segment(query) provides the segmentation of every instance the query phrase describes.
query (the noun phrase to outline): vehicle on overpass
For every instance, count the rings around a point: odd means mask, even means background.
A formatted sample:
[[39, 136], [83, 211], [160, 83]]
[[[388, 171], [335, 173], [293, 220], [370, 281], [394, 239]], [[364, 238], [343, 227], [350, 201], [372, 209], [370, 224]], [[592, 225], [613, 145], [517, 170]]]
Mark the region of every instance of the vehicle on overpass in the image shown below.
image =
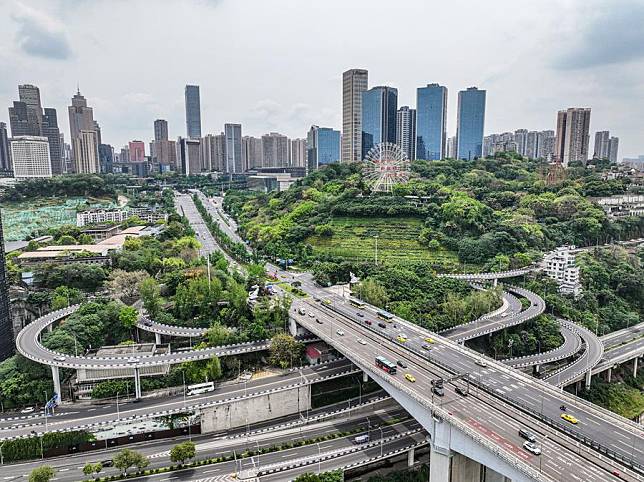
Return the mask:
[[355, 298], [349, 298], [349, 303], [354, 306], [360, 309], [365, 309], [366, 305], [366, 303], [362, 301]]
[[397, 369], [396, 364], [395, 364], [383, 356], [378, 356], [375, 360], [376, 366], [386, 372], [392, 375], [396, 375]]
[[394, 316], [394, 315], [388, 312], [383, 310], [379, 310], [378, 312], [377, 310], [377, 316], [382, 319], [388, 322], [390, 322], [393, 320]]
[[192, 395], [202, 394], [204, 393], [213, 392], [215, 389], [214, 382], [206, 382], [204, 383], [196, 384], [187, 386], [187, 395], [191, 396]]

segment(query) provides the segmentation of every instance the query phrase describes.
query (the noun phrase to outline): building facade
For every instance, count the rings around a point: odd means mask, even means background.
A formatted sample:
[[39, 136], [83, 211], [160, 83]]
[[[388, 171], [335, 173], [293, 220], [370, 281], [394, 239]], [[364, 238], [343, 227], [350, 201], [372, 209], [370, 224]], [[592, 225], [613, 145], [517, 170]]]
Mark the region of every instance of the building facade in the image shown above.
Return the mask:
[[6, 123], [0, 121], [0, 171], [9, 171], [12, 169], [12, 165], [10, 155], [9, 137]]
[[307, 163], [307, 140], [299, 138], [297, 139], [292, 139], [290, 142], [289, 165], [295, 167], [306, 167]]
[[416, 158], [415, 152], [416, 136], [416, 124], [417, 114], [415, 109], [411, 109], [407, 106], [403, 106], [397, 111], [396, 128], [396, 142], [406, 155], [408, 159], [413, 160]]
[[358, 161], [362, 160], [362, 95], [368, 88], [368, 71], [363, 69], [351, 69], [343, 72], [342, 103], [342, 162], [349, 162]]
[[226, 142], [225, 148], [226, 152], [226, 157], [225, 172], [230, 173], [242, 173], [248, 168], [243, 164], [242, 153], [242, 124], [226, 123], [224, 126], [224, 131]]
[[168, 124], [166, 120], [162, 119], [158, 119], [154, 121], [154, 141], [169, 140], [168, 128]]
[[128, 143], [129, 153], [129, 162], [141, 162], [145, 161], [145, 142], [137, 140], [133, 140]]
[[456, 156], [460, 159], [471, 160], [482, 156], [484, 126], [485, 120], [486, 96], [486, 91], [475, 87], [471, 87], [464, 91], [460, 91], [458, 95]]
[[571, 162], [580, 162], [584, 164], [588, 161], [589, 132], [591, 108], [570, 108], [558, 112], [554, 155], [565, 167]]
[[307, 168], [309, 172], [316, 170], [321, 166], [326, 165], [340, 161], [341, 152], [340, 151], [341, 142], [340, 137], [340, 131], [329, 128], [319, 127], [314, 125], [310, 129], [307, 135]]
[[417, 89], [416, 135], [415, 158], [427, 160], [440, 160], [446, 156], [447, 99], [448, 89], [435, 83]]
[[385, 86], [377, 86], [362, 93], [362, 158], [365, 158], [370, 149], [376, 145], [385, 142], [396, 143], [396, 126], [397, 98], [398, 94], [396, 88]]
[[263, 163], [263, 167], [287, 167], [289, 164], [290, 141], [287, 136], [274, 132], [262, 136]]
[[186, 176], [193, 175], [197, 175], [202, 172], [201, 153], [200, 139], [181, 138], [181, 136], [177, 142], [177, 156], [180, 168], [180, 173]]
[[185, 103], [186, 125], [186, 130], [188, 138], [195, 139], [201, 139], [201, 127], [200, 104], [200, 90], [198, 85], [185, 85]]
[[10, 143], [13, 166], [14, 177], [19, 179], [40, 178], [52, 177], [52, 170], [51, 161], [49, 155], [49, 147], [47, 137], [31, 136], [18, 136], [11, 139]]
[[576, 266], [575, 257], [575, 245], [569, 246], [561, 246], [550, 252], [545, 255], [542, 264], [545, 274], [549, 277], [557, 282], [560, 293], [572, 295], [576, 298], [580, 297], [582, 293], [582, 289], [580, 277], [580, 268]]
[[263, 152], [262, 139], [250, 136], [244, 136], [242, 139], [242, 152], [243, 164], [249, 169], [254, 169], [264, 167], [263, 158]]
[[87, 101], [78, 91], [72, 98], [72, 105], [68, 107], [73, 164], [75, 173], [96, 173], [100, 172], [100, 168], [98, 152], [98, 135], [96, 129], [96, 125], [93, 118], [93, 109], [87, 105]]

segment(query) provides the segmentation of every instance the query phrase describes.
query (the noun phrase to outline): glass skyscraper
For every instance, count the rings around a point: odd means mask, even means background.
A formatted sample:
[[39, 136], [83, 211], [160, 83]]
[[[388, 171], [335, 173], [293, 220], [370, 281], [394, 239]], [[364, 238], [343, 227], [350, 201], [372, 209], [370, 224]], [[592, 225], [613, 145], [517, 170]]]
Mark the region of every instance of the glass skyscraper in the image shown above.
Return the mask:
[[195, 85], [186, 85], [185, 90], [185, 104], [186, 118], [187, 136], [192, 139], [197, 139], [201, 138], [200, 100], [200, 95], [199, 86]]
[[416, 130], [416, 159], [429, 160], [439, 160], [445, 157], [446, 141], [447, 88], [438, 84], [434, 83], [417, 89]]
[[242, 149], [242, 128], [241, 124], [224, 123], [225, 143], [225, 150], [226, 160], [224, 168], [227, 173], [231, 174], [244, 172], [245, 166], [243, 166]]
[[309, 172], [317, 169], [322, 165], [326, 165], [340, 161], [340, 132], [331, 128], [322, 128], [314, 125], [310, 129], [307, 135], [307, 164]]
[[457, 130], [457, 150], [456, 155], [458, 159], [471, 160], [482, 156], [484, 126], [485, 116], [486, 92], [475, 87], [471, 87], [464, 91], [460, 91], [458, 95]]
[[362, 93], [362, 157], [364, 158], [371, 148], [376, 145], [383, 142], [396, 143], [397, 89], [385, 86], [377, 86]]

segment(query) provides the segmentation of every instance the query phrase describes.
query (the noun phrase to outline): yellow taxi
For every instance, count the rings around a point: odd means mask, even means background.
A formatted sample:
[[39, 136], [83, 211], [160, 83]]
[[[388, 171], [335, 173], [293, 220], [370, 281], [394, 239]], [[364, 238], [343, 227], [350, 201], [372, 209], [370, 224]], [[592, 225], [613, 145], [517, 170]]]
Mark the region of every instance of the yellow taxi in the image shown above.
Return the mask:
[[407, 340], [408, 339], [405, 336], [401, 335], [398, 336], [397, 336], [396, 340], [401, 343], [405, 343]]
[[569, 423], [576, 424], [578, 423], [578, 421], [575, 417], [571, 415], [566, 413], [562, 413], [561, 416], [561, 418], [569, 422]]
[[412, 383], [414, 383], [416, 380], [414, 376], [409, 373], [406, 373], [404, 377], [405, 377], [405, 379]]
[[434, 339], [430, 337], [426, 337], [425, 339], [424, 337], [424, 341], [428, 343], [433, 344], [435, 343], [435, 340]]

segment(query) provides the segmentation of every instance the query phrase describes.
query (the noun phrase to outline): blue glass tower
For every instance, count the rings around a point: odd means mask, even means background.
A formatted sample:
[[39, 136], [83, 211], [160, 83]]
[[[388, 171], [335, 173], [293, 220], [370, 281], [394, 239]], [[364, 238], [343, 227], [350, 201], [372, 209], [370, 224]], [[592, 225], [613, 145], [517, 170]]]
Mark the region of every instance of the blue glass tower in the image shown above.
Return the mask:
[[311, 171], [318, 169], [320, 165], [326, 165], [340, 161], [340, 131], [329, 128], [317, 127], [319, 126], [312, 126], [307, 135], [307, 160], [308, 170]]
[[185, 90], [185, 102], [186, 120], [187, 136], [192, 139], [197, 139], [201, 138], [200, 98], [199, 85], [186, 85]]
[[397, 88], [384, 86], [377, 86], [362, 93], [362, 157], [364, 158], [369, 151], [373, 146], [383, 142], [396, 143]]
[[482, 156], [482, 151], [484, 127], [485, 115], [486, 91], [475, 87], [471, 87], [466, 90], [459, 92], [458, 97], [457, 130], [457, 149], [456, 154], [458, 159], [471, 160]]
[[434, 83], [417, 89], [416, 130], [416, 158], [426, 160], [439, 160], [445, 157], [446, 141], [447, 88], [438, 84]]

